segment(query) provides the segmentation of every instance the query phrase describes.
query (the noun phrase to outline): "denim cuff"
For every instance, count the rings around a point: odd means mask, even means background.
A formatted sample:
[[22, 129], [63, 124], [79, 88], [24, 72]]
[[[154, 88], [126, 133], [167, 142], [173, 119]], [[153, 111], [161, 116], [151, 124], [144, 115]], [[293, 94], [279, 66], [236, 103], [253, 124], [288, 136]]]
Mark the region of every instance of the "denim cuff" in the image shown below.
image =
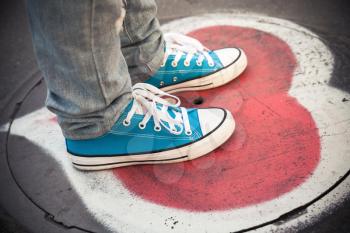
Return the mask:
[[161, 42], [159, 47], [155, 55], [151, 61], [145, 63], [148, 69], [148, 74], [151, 75], [152, 75], [157, 72], [157, 71], [160, 67], [162, 65], [165, 53], [165, 43], [163, 37], [161, 37]]
[[[139, 64], [136, 66], [129, 66], [129, 71], [131, 78], [133, 84], [146, 81], [150, 76], [157, 72], [163, 62], [164, 57], [165, 53], [165, 43], [163, 37], [160, 37], [160, 41], [159, 45], [156, 50], [151, 54], [154, 54], [150, 60], [146, 61], [139, 61]], [[140, 49], [142, 54], [143, 50], [142, 46], [138, 48]]]
[[121, 96], [115, 101], [106, 109], [100, 112], [94, 114], [95, 116], [87, 118], [88, 119], [83, 118], [82, 120], [69, 117], [58, 116], [58, 123], [60, 124], [64, 137], [70, 139], [78, 140], [95, 138], [103, 135], [109, 131], [113, 126], [120, 116], [124, 109], [130, 101], [132, 97], [130, 91]]

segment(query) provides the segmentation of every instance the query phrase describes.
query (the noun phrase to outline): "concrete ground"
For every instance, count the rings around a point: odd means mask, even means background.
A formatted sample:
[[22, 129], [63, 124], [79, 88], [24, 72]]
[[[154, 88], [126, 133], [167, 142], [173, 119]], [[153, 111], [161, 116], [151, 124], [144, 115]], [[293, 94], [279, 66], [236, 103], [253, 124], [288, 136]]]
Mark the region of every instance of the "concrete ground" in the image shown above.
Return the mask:
[[[225, 46], [238, 44], [246, 50], [251, 65], [243, 76], [229, 86], [212, 92], [200, 92], [179, 95], [186, 104], [191, 105], [200, 97], [204, 100], [203, 106], [215, 104], [223, 100], [213, 97], [218, 93], [223, 93], [233, 100], [227, 103], [237, 116], [237, 121], [242, 122], [232, 143], [197, 163], [171, 166], [164, 168], [147, 166], [104, 173], [78, 173], [67, 165], [66, 160], [57, 159], [56, 154], [60, 148], [38, 146], [48, 132], [55, 136], [57, 127], [46, 122], [52, 116], [43, 109], [46, 90], [34, 58], [24, 1], [3, 1], [1, 9], [2, 25], [1, 29], [0, 122], [0, 232], [214, 232], [350, 232], [350, 186], [349, 169], [350, 139], [349, 135], [350, 99], [350, 49], [350, 4], [345, 1], [312, 0], [308, 1], [262, 0], [231, 1], [227, 0], [196, 0], [158, 1], [159, 18], [165, 29], [189, 33], [213, 47], [218, 46], [217, 41]], [[263, 143], [252, 135], [267, 133], [255, 129], [268, 122], [281, 128], [280, 132], [270, 130], [271, 142], [277, 148], [264, 146], [259, 158], [232, 160], [237, 163], [226, 169], [239, 170], [239, 163], [243, 164], [240, 178], [235, 178], [236, 173], [231, 172], [230, 186], [239, 186], [239, 190], [220, 189], [219, 172], [214, 173], [222, 156], [239, 154], [249, 156]], [[178, 201], [176, 190], [195, 190], [195, 202], [189, 198], [186, 203]], [[138, 187], [145, 188], [140, 183], [157, 189], [159, 193], [171, 190], [169, 195], [154, 196]], [[219, 192], [212, 194], [200, 191], [212, 179]], [[271, 153], [280, 154], [279, 166], [267, 156]], [[183, 175], [176, 182], [170, 181], [174, 176], [179, 167]], [[290, 80], [281, 81], [272, 79], [278, 73], [280, 77], [291, 76]], [[282, 91], [288, 92], [292, 97], [281, 101]], [[266, 57], [274, 63], [261, 65], [259, 61]], [[122, 185], [109, 182], [109, 177], [116, 177]], [[270, 184], [270, 192], [255, 189]], [[184, 184], [187, 178], [191, 180], [194, 188]], [[117, 185], [111, 193], [107, 184]], [[272, 173], [258, 173], [260, 167]], [[285, 173], [293, 178], [280, 179]], [[154, 184], [151, 178], [155, 175], [158, 179]], [[271, 86], [265, 86], [266, 81], [272, 81]], [[126, 210], [114, 210], [127, 205]], [[197, 179], [196, 172], [205, 179]], [[245, 185], [253, 180], [253, 187]], [[289, 163], [286, 157], [296, 159]], [[215, 194], [219, 198], [210, 199]], [[135, 203], [141, 204], [136, 209]]]

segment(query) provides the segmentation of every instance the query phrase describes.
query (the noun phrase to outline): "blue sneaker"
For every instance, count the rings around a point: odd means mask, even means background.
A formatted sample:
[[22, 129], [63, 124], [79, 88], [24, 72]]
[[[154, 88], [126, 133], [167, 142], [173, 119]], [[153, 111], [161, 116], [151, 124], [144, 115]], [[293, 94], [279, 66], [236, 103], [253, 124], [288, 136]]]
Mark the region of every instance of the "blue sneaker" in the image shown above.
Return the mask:
[[[134, 86], [132, 94], [133, 98], [123, 111], [121, 115], [112, 128], [105, 134], [96, 138], [84, 140], [76, 140], [66, 139], [67, 150], [70, 154], [74, 166], [80, 169], [87, 170], [96, 170], [113, 168], [117, 167], [141, 164], [152, 164], [171, 163], [195, 159], [210, 152], [225, 142], [233, 133], [235, 127], [235, 123], [230, 112], [221, 108], [189, 109], [179, 107], [180, 101], [177, 97], [168, 94], [149, 84], [139, 83]], [[168, 101], [170, 97], [173, 101]]]
[[183, 91], [198, 90], [205, 90], [223, 85], [238, 77], [245, 69], [247, 65], [247, 59], [243, 50], [236, 48], [226, 48], [212, 51], [204, 47], [200, 42], [193, 38], [181, 34], [169, 33], [164, 35], [166, 43], [165, 55], [164, 58], [163, 63], [158, 71], [145, 82], [155, 86], [166, 92], [171, 93]]

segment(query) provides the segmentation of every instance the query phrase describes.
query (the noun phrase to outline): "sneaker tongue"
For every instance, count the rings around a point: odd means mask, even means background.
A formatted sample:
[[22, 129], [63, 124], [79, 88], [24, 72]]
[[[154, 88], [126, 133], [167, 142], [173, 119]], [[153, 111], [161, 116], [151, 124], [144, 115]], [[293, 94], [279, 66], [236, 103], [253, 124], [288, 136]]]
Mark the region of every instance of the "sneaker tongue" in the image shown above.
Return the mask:
[[[141, 106], [143, 107], [140, 107], [136, 108], [135, 113], [136, 114], [141, 115], [145, 115], [146, 111], [147, 111], [145, 107]], [[129, 104], [128, 108], [128, 112], [131, 108], [131, 107], [134, 103], [134, 101], [136, 101], [134, 98]]]
[[[176, 113], [174, 112], [179, 110], [176, 108], [168, 107], [166, 111], [169, 115], [170, 117], [174, 119], [176, 118]], [[163, 105], [158, 103], [157, 104], [156, 106], [158, 110], [162, 111], [163, 107]]]
[[173, 48], [168, 47], [167, 49], [166, 47], [166, 52], [170, 55], [176, 55], [177, 54], [177, 50]]
[[135, 112], [137, 114], [141, 115], [145, 115], [146, 111], [147, 111], [145, 107], [143, 105], [141, 108], [137, 108]]
[[[144, 106], [138, 105], [142, 107], [140, 107], [136, 109], [135, 114], [141, 115], [145, 115], [147, 111], [148, 111], [146, 107]], [[163, 105], [159, 103], [158, 104], [157, 102], [156, 107], [158, 110], [162, 110]], [[133, 101], [135, 101], [134, 99]]]
[[174, 112], [174, 109], [170, 109], [170, 108], [166, 111], [168, 111], [170, 117], [174, 118], [174, 120], [176, 116]]

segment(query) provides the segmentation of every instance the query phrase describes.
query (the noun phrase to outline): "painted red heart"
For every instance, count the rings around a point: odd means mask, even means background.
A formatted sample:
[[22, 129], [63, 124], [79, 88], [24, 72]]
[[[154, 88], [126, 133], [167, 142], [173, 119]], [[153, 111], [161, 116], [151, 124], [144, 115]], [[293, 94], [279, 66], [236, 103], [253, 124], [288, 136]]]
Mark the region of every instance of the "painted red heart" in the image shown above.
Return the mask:
[[131, 192], [144, 199], [161, 205], [193, 211], [201, 211], [224, 210], [242, 207], [274, 199], [294, 189], [308, 178], [318, 164], [320, 157], [320, 141], [317, 128], [309, 112], [292, 97], [287, 94], [289, 90], [297, 62], [291, 50], [285, 42], [270, 34], [253, 29], [229, 26], [215, 26], [194, 31], [189, 34], [198, 39], [211, 49], [226, 47], [239, 47], [244, 49], [248, 58], [248, 68], [241, 77], [222, 87], [206, 91], [179, 94], [186, 106], [193, 106], [192, 101], [200, 96], [205, 100], [200, 107], [213, 106], [223, 107], [232, 111], [237, 123], [237, 128], [233, 137], [221, 147], [208, 155], [192, 161], [183, 163], [163, 165], [151, 165], [128, 167], [113, 170], [114, 174], [124, 185]]

